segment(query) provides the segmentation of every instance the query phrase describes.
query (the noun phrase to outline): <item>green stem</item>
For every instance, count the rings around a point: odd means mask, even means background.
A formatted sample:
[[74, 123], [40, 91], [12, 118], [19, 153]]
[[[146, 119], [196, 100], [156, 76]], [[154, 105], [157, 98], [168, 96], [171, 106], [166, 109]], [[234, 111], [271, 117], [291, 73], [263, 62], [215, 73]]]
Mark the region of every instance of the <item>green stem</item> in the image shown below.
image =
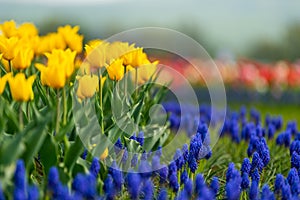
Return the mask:
[[127, 93], [127, 77], [125, 76], [126, 74], [126, 68], [128, 67], [124, 66], [124, 94], [126, 99]]
[[138, 70], [139, 69], [135, 68], [135, 73], [136, 71], [135, 76], [135, 92], [137, 98], [138, 95]]
[[23, 125], [24, 127], [23, 122], [23, 118], [22, 105], [22, 101], [19, 106], [19, 120], [20, 130], [23, 130]]
[[12, 64], [11, 60], [8, 60], [10, 70], [13, 76], [13, 71]]
[[103, 99], [102, 95], [103, 97], [102, 90], [102, 74], [100, 73], [100, 69], [98, 69], [99, 85], [99, 103], [100, 107], [101, 123], [101, 130], [103, 135], [104, 133], [104, 121], [103, 106]]
[[63, 89], [63, 125], [66, 125], [67, 121], [67, 105], [66, 90], [64, 86]]
[[26, 112], [28, 120], [29, 122], [30, 120], [30, 110], [29, 106], [30, 108], [29, 102], [27, 102], [26, 107]]
[[59, 131], [59, 123], [60, 119], [59, 121], [60, 111], [60, 102], [59, 93], [59, 89], [57, 89], [57, 104], [56, 119], [56, 127], [55, 130], [57, 135]]

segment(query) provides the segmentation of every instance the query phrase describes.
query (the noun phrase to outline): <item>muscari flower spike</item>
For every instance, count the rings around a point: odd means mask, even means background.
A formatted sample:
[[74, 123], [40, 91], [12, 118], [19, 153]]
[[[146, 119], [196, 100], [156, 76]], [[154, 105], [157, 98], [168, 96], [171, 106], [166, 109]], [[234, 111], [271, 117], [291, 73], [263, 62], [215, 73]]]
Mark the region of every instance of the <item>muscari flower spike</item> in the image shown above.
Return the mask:
[[179, 185], [177, 175], [177, 173], [172, 173], [169, 178], [169, 184], [173, 191], [176, 192], [179, 190]]
[[267, 184], [265, 184], [262, 188], [261, 196], [261, 200], [275, 200], [275, 197], [273, 192], [272, 192]]
[[160, 191], [157, 196], [157, 200], [167, 200], [168, 198], [168, 194], [166, 189], [165, 188], [161, 188], [163, 189], [160, 189]]
[[28, 194], [28, 200], [38, 200], [39, 198], [39, 191], [37, 186], [31, 186], [29, 187], [28, 188], [28, 192], [27, 190]]
[[98, 159], [94, 157], [91, 164], [90, 169], [90, 173], [95, 177], [97, 177], [100, 171], [100, 164]]
[[158, 174], [159, 172], [160, 182], [161, 183], [167, 182], [166, 181], [168, 177], [169, 171], [169, 170], [167, 166], [165, 165], [164, 165], [159, 169]]
[[210, 188], [214, 195], [214, 197], [216, 197], [218, 193], [220, 185], [219, 187], [219, 181], [217, 177], [213, 177], [210, 184]]
[[261, 172], [264, 166], [263, 162], [260, 157], [258, 153], [256, 152], [255, 151], [252, 158], [251, 169], [252, 173], [256, 168]]
[[113, 182], [113, 179], [109, 173], [108, 175], [104, 182], [103, 189], [105, 193], [107, 199], [111, 199], [113, 200], [115, 196], [115, 190]]
[[295, 151], [292, 153], [291, 160], [291, 167], [294, 168], [298, 169], [299, 171], [300, 167], [300, 155], [298, 155]]
[[188, 178], [188, 174], [186, 170], [185, 170], [181, 173], [180, 180], [180, 184], [184, 184]]
[[114, 146], [115, 153], [117, 154], [122, 150], [123, 146], [120, 138], [119, 137]]
[[248, 189], [250, 184], [249, 175], [248, 173], [244, 173], [242, 174], [241, 189], [243, 190]]
[[285, 183], [285, 179], [283, 175], [281, 174], [277, 174], [275, 179], [274, 188], [274, 192], [276, 193], [280, 193], [282, 189], [282, 187], [283, 187]]
[[300, 182], [298, 172], [295, 168], [292, 168], [289, 173], [287, 177], [287, 180], [288, 182], [291, 187], [291, 191], [292, 195], [298, 196], [300, 193]]
[[248, 175], [250, 172], [251, 168], [251, 164], [249, 158], [244, 158], [243, 162], [242, 163], [241, 170], [241, 174], [247, 173]]
[[258, 186], [258, 182], [256, 181], [252, 181], [249, 192], [249, 199], [252, 200], [256, 200], [258, 197], [259, 190]]
[[144, 200], [152, 200], [153, 198], [154, 190], [154, 186], [151, 180], [149, 178], [144, 184], [142, 190], [142, 191], [144, 195]]
[[140, 190], [141, 178], [139, 174], [137, 173], [132, 172], [128, 172], [127, 175], [127, 179], [128, 191], [130, 195], [131, 199], [138, 199], [139, 194]]

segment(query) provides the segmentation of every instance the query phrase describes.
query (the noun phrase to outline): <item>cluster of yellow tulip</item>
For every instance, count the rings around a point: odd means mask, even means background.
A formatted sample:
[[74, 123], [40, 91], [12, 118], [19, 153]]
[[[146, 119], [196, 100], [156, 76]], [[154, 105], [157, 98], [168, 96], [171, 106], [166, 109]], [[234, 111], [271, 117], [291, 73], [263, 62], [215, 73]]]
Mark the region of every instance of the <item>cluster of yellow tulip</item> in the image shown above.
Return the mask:
[[[0, 77], [0, 94], [4, 93], [3, 92], [7, 81], [9, 84], [13, 99], [17, 101], [27, 101], [33, 99], [32, 85], [35, 78], [35, 74], [26, 79], [25, 70], [38, 60], [45, 60], [46, 62], [42, 64], [36, 63], [35, 65], [41, 72], [41, 78], [42, 84], [55, 88], [62, 88], [65, 84], [67, 79], [71, 76], [74, 71], [74, 64], [76, 55], [82, 52], [83, 40], [83, 36], [78, 34], [79, 26], [71, 27], [69, 24], [63, 27], [59, 27], [55, 33], [50, 33], [44, 36], [39, 36], [37, 28], [31, 23], [25, 23], [18, 25], [12, 20], [0, 24], [0, 59], [6, 73], [3, 77]], [[47, 59], [37, 59], [45, 57]], [[15, 76], [12, 73], [17, 72]], [[47, 67], [43, 64], [47, 63]]]
[[[131, 77], [135, 77], [137, 82], [142, 83], [149, 79], [150, 76], [154, 74], [158, 61], [150, 62], [147, 55], [143, 50], [143, 48], [135, 47], [135, 44], [130, 44], [126, 42], [120, 42], [118, 41], [110, 43], [105, 41], [99, 40], [93, 40], [85, 45], [86, 57], [85, 62], [81, 66], [81, 76], [76, 76], [79, 81], [79, 86], [77, 92], [77, 96], [81, 99], [87, 98], [93, 96], [95, 92], [99, 90], [99, 78], [101, 78], [101, 85], [103, 85], [107, 77], [99, 77], [95, 75], [90, 74], [94, 72], [103, 68], [106, 70], [109, 78], [114, 81], [118, 81], [121, 80], [126, 72], [131, 71], [133, 76]], [[138, 69], [140, 70], [138, 74]]]
[[[83, 48], [83, 36], [78, 33], [79, 26], [72, 27], [69, 25], [58, 27], [57, 31], [43, 36], [39, 36], [38, 29], [31, 23], [25, 23], [18, 25], [12, 20], [0, 24], [0, 59], [2, 68], [0, 71], [0, 95], [3, 93], [6, 83], [9, 83], [11, 94], [14, 100], [19, 101], [28, 101], [33, 99], [32, 85], [35, 79], [36, 73], [40, 72], [40, 80], [42, 84], [55, 89], [62, 89], [70, 80], [70, 78], [80, 63], [82, 73], [77, 78], [79, 85], [77, 90], [77, 94], [80, 99], [93, 96], [96, 91], [99, 90], [99, 85], [104, 84], [106, 77], [90, 74], [102, 68], [106, 70], [109, 78], [114, 81], [118, 81], [122, 79], [125, 73], [132, 70], [136, 75], [137, 82], [142, 82], [148, 79], [155, 71], [158, 62], [151, 63], [142, 48], [135, 47], [135, 45], [124, 42], [114, 42], [110, 43], [99, 40], [92, 40], [85, 45], [85, 52], [82, 52]], [[137, 76], [138, 66], [150, 66], [142, 70]], [[82, 58], [86, 58], [86, 61], [82, 63]], [[5, 73], [1, 78], [1, 71]]]

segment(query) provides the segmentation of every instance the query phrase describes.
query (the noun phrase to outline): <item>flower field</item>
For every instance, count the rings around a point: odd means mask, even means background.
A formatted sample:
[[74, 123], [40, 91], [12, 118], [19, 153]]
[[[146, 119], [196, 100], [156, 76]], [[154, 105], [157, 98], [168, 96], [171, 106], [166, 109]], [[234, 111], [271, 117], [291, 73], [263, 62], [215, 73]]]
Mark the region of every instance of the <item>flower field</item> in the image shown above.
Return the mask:
[[[190, 199], [208, 200], [213, 199], [226, 199], [231, 200], [246, 199], [257, 200], [286, 199], [300, 199], [300, 134], [297, 123], [300, 119], [297, 111], [298, 105], [248, 104], [242, 107], [243, 103], [235, 104], [229, 102], [224, 111], [204, 103], [197, 105], [181, 102], [177, 98], [170, 99], [169, 90], [181, 86], [174, 76], [175, 87], [165, 76], [162, 70], [166, 63], [182, 75], [191, 74], [192, 67], [174, 60], [157, 59], [141, 46], [125, 41], [109, 41], [97, 39], [86, 42], [78, 26], [67, 25], [58, 27], [56, 32], [40, 35], [36, 26], [31, 23], [17, 24], [13, 20], [0, 23], [0, 199], [32, 200], [39, 199], [173, 199], [181, 200]], [[241, 84], [252, 89], [263, 88], [292, 88], [296, 94], [299, 86], [299, 64], [279, 62], [273, 66], [247, 61], [240, 62], [234, 67], [224, 65], [218, 69], [226, 85]], [[188, 76], [194, 87], [203, 87], [205, 81]], [[213, 79], [212, 73], [204, 67], [199, 69], [208, 80]], [[165, 83], [159, 85], [156, 81], [165, 79]]]

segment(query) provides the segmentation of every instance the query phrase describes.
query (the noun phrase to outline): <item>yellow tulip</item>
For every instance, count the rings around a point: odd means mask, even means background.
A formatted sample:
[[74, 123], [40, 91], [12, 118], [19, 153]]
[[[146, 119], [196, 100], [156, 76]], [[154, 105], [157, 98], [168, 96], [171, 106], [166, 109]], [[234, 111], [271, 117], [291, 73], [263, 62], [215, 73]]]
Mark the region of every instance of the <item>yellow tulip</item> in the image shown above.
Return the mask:
[[26, 48], [19, 47], [21, 48], [18, 48], [17, 52], [12, 62], [14, 68], [20, 70], [25, 69], [30, 66], [31, 63], [34, 57], [34, 51], [29, 47], [24, 47]]
[[74, 62], [76, 54], [75, 50], [73, 52], [69, 49], [65, 50], [55, 49], [50, 53], [45, 53], [45, 54], [48, 59], [47, 66], [38, 63], [34, 65], [41, 73], [41, 80], [43, 85], [47, 85], [53, 88], [54, 88], [58, 89], [63, 87], [66, 83], [67, 78], [68, 78], [73, 74], [74, 70]]
[[29, 38], [34, 37], [38, 35], [38, 31], [34, 24], [30, 23], [24, 23], [20, 25], [17, 30], [18, 34], [19, 37], [22, 38], [24, 37]]
[[138, 67], [146, 64], [150, 64], [150, 62], [147, 57], [146, 53], [144, 53], [142, 48], [138, 48], [134, 50], [133, 50], [122, 55], [122, 57], [124, 60], [124, 64], [126, 65], [130, 65], [134, 67]]
[[108, 155], [109, 151], [108, 153], [108, 148], [106, 148], [102, 154], [101, 153], [100, 160], [104, 160]]
[[[149, 80], [149, 78], [155, 74], [157, 67], [158, 61], [155, 61], [155, 62], [148, 64], [146, 64], [138, 68], [137, 67], [135, 71], [134, 69], [131, 73], [133, 73], [131, 77], [135, 81], [136, 76], [137, 78], [137, 82], [142, 84]], [[137, 72], [137, 77], [136, 75]]]
[[106, 55], [107, 48], [109, 44], [106, 42], [98, 40], [95, 40], [85, 45], [86, 57], [88, 63], [93, 67], [103, 67], [105, 66], [107, 62]]
[[74, 60], [75, 62], [76, 51], [71, 51], [70, 49], [64, 50], [59, 50], [55, 49], [50, 53], [45, 53], [45, 54], [48, 59], [48, 65], [52, 66], [53, 65], [59, 65], [60, 67], [65, 69], [65, 74], [66, 78], [69, 78], [73, 73], [75, 69], [75, 65]]
[[7, 21], [2, 24], [0, 24], [0, 29], [3, 35], [4, 36], [8, 38], [15, 36], [17, 36], [18, 31], [17, 33], [17, 31], [16, 24], [14, 20], [9, 20], [11, 21]]
[[57, 31], [63, 38], [67, 45], [70, 49], [76, 51], [77, 53], [81, 53], [82, 51], [83, 36], [78, 34], [77, 32], [79, 31], [79, 26], [74, 26], [73, 29], [70, 25], [66, 25], [66, 26], [57, 28]]
[[38, 63], [34, 65], [41, 73], [41, 80], [42, 84], [57, 89], [62, 88], [65, 86], [66, 82], [65, 69], [60, 67], [59, 65], [50, 65], [46, 66], [42, 64]]
[[118, 81], [122, 79], [124, 75], [124, 69], [123, 60], [121, 59], [117, 59], [113, 61], [112, 62], [106, 69], [108, 73], [110, 79], [112, 80], [116, 80]]
[[50, 52], [55, 49], [59, 49], [63, 50], [65, 49], [67, 45], [64, 39], [60, 34], [56, 33], [50, 33], [48, 34], [44, 37], [43, 37], [45, 48], [46, 48], [48, 52]]
[[133, 51], [135, 48], [135, 44], [128, 45], [130, 44], [126, 42], [121, 42], [117, 41], [110, 44], [109, 45], [106, 52], [106, 57], [107, 63], [109, 63], [113, 60], [119, 58], [123, 55], [127, 53], [128, 52]]
[[18, 38], [16, 37], [7, 38], [3, 36], [0, 36], [0, 51], [3, 55], [3, 58], [7, 60], [12, 60], [14, 58], [17, 44], [18, 44]]
[[24, 73], [19, 73], [14, 77], [10, 76], [8, 79], [9, 84], [10, 88], [11, 94], [14, 100], [18, 101], [22, 101], [25, 102], [33, 99], [34, 98], [34, 94], [32, 89], [32, 85], [35, 79], [35, 75], [31, 76], [27, 79], [26, 78]]
[[11, 73], [8, 73], [6, 74], [2, 77], [0, 77], [0, 96], [4, 91], [6, 83], [8, 80], [8, 79], [11, 75]]
[[[83, 76], [78, 78], [79, 85], [77, 91], [77, 96], [82, 100], [86, 98], [91, 98], [95, 93], [95, 92], [99, 90], [99, 81], [98, 76], [94, 75], [85, 75]], [[101, 80], [101, 87], [102, 87], [106, 79], [106, 77], [103, 77]]]

